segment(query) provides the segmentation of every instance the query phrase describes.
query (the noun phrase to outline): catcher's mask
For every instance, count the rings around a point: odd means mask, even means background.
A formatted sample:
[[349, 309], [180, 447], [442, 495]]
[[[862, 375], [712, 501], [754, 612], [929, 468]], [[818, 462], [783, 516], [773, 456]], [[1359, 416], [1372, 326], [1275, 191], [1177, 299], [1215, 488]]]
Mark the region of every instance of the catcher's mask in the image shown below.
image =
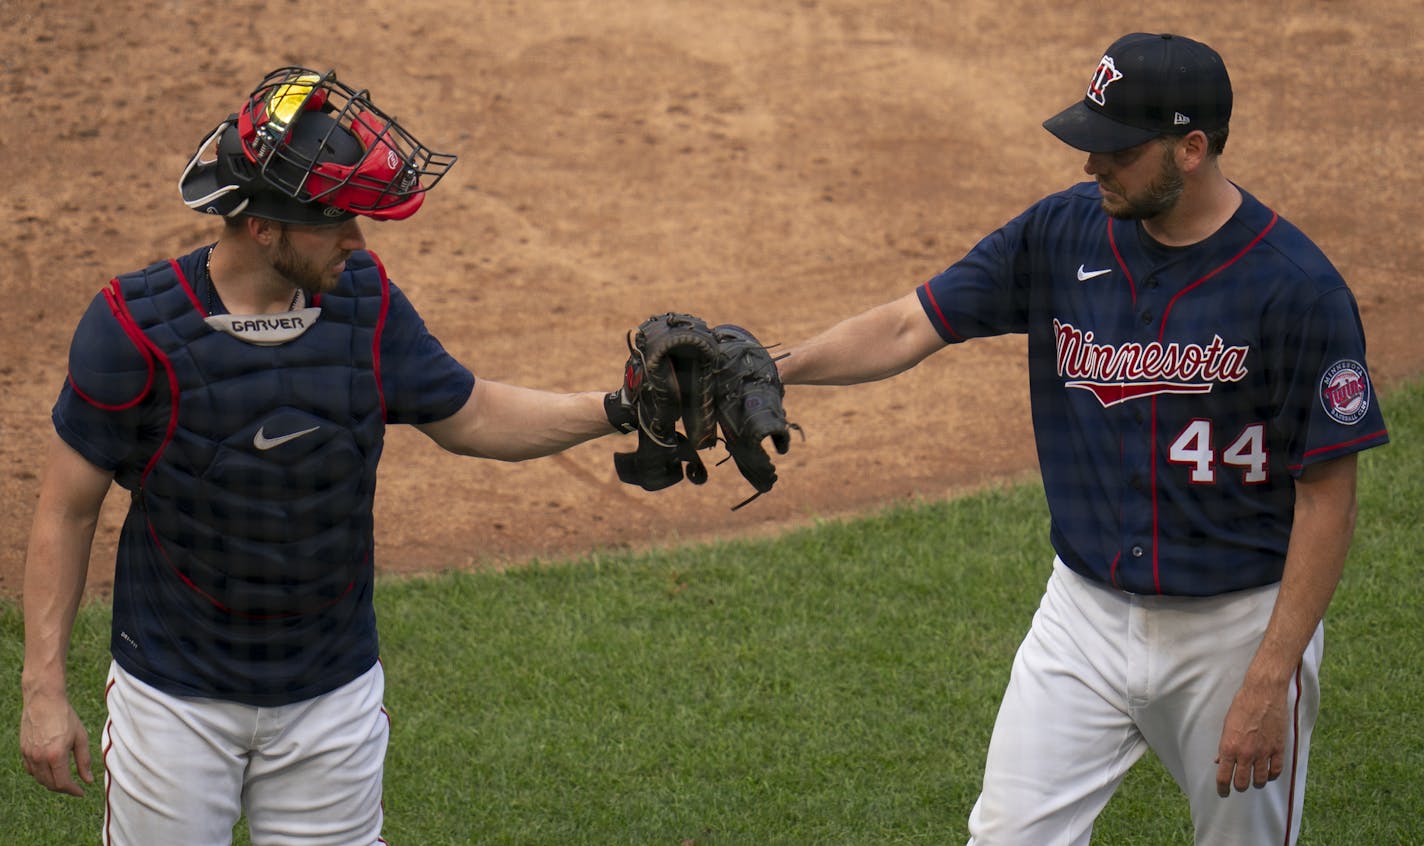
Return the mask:
[[[457, 160], [455, 155], [433, 152], [371, 103], [365, 90], [358, 91], [336, 80], [334, 70], [323, 74], [301, 67], [284, 67], [269, 73], [249, 97], [239, 113], [230, 115], [200, 144], [179, 180], [183, 202], [196, 211], [228, 217], [245, 214], [287, 223], [315, 225], [338, 223], [360, 214], [378, 220], [409, 218], [421, 205], [425, 194]], [[204, 153], [215, 147], [214, 158], [204, 159]]]

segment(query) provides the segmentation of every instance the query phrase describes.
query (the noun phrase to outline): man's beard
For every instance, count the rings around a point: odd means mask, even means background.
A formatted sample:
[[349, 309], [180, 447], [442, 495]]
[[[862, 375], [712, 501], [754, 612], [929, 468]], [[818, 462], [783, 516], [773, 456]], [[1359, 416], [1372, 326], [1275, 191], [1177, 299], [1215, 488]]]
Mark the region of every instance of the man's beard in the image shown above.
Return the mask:
[[1183, 172], [1176, 166], [1171, 149], [1165, 149], [1160, 172], [1143, 193], [1135, 197], [1124, 196], [1120, 203], [1112, 204], [1104, 197], [1101, 201], [1102, 208], [1111, 217], [1123, 220], [1140, 220], [1154, 218], [1172, 209], [1179, 200], [1184, 188]]
[[321, 266], [299, 254], [291, 245], [286, 232], [282, 232], [273, 261], [273, 268], [296, 287], [311, 293], [319, 293], [333, 289], [340, 276], [330, 274], [329, 267]]

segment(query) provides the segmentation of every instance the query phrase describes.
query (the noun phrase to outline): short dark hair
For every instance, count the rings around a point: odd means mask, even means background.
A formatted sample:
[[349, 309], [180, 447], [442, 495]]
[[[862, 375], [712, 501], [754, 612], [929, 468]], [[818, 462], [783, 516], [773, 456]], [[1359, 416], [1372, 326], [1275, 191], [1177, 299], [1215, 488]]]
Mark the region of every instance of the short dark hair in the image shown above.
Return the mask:
[[[1223, 153], [1229, 134], [1229, 125], [1225, 125], [1209, 131], [1203, 131], [1208, 144], [1208, 154], [1212, 156], [1219, 156]], [[1176, 135], [1169, 134], [1158, 137], [1165, 143], [1176, 143], [1187, 137], [1184, 135]]]
[[1224, 151], [1229, 133], [1229, 124], [1227, 124], [1205, 133], [1208, 141], [1208, 153], [1214, 156], [1220, 156]]

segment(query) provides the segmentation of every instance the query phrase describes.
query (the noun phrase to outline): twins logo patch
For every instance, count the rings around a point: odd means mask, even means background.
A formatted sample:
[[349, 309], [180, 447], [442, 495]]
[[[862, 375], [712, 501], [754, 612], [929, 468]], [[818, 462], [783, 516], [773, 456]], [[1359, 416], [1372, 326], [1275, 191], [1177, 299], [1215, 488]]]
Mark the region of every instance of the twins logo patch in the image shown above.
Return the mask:
[[1324, 372], [1319, 385], [1320, 396], [1323, 408], [1330, 418], [1341, 424], [1354, 425], [1364, 418], [1369, 408], [1370, 400], [1370, 387], [1367, 373], [1363, 365], [1353, 360], [1341, 360], [1332, 365]]
[[1123, 74], [1116, 68], [1113, 57], [1104, 55], [1090, 82], [1086, 95], [1091, 100], [1101, 106], [1106, 105], [1106, 89], [1113, 83], [1123, 78]]

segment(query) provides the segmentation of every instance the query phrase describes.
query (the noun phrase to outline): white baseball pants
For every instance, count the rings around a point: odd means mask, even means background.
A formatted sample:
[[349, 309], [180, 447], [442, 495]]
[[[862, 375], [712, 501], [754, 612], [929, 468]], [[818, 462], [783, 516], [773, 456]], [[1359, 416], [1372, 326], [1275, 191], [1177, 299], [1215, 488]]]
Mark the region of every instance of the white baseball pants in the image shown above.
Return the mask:
[[1144, 596], [1122, 593], [1083, 578], [1056, 559], [1045, 595], [1014, 661], [988, 750], [982, 792], [969, 818], [970, 846], [1082, 846], [1088, 843], [1095, 820], [1132, 765], [1151, 747], [1188, 798], [1198, 846], [1293, 846], [1303, 806], [1310, 735], [1319, 709], [1318, 673], [1323, 649], [1323, 627], [1317, 629], [1289, 691], [1287, 744], [1283, 774], [1264, 788], [1218, 797], [1215, 759], [1226, 715], [1263, 634], [1279, 588], [1270, 586], [1207, 598]]
[[112, 663], [106, 694], [108, 716], [102, 738], [106, 796], [103, 841], [104, 846], [228, 846], [238, 817], [245, 810], [252, 846], [369, 846], [381, 843], [383, 766], [390, 724], [383, 707], [384, 675], [379, 662], [362, 676], [327, 694], [286, 706], [264, 708], [211, 699], [177, 697], [155, 690]]

